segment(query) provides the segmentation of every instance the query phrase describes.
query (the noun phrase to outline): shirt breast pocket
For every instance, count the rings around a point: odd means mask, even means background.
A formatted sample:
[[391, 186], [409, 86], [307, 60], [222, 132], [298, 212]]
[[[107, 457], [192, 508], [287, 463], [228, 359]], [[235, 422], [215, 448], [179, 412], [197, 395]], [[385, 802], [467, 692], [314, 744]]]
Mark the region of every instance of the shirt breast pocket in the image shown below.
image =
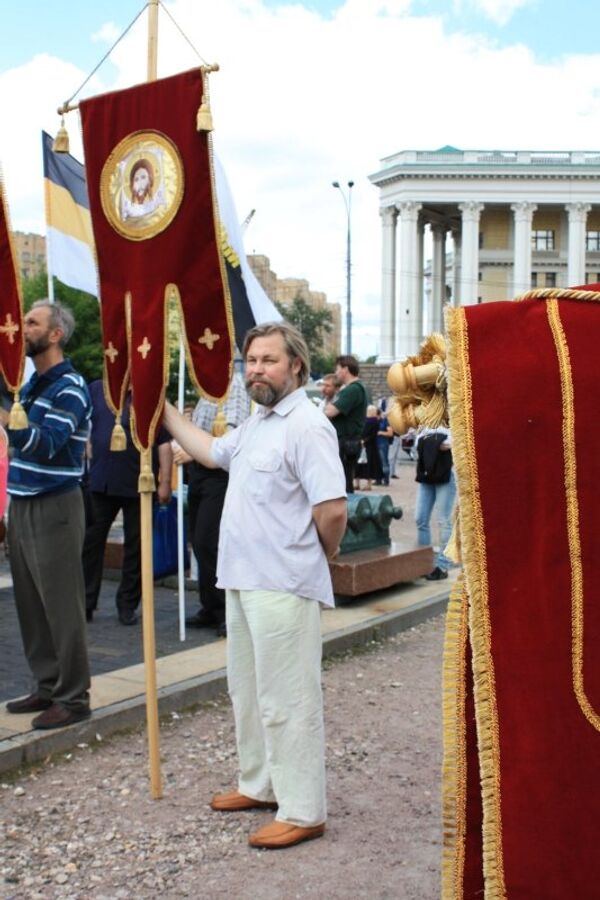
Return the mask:
[[249, 460], [251, 470], [249, 474], [248, 492], [256, 503], [269, 504], [273, 498], [275, 485], [282, 463], [281, 455], [275, 451], [254, 452]]

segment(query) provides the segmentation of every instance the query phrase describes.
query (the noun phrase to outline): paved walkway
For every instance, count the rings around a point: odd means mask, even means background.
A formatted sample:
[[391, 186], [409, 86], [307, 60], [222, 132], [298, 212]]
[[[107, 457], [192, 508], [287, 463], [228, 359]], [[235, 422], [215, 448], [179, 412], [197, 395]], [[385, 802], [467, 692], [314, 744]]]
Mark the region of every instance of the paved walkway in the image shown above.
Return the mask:
[[[36, 732], [30, 729], [31, 716], [16, 716], [6, 713], [4, 703], [0, 706], [0, 772], [72, 746], [76, 743], [138, 724], [144, 717], [144, 674], [141, 624], [129, 627], [118, 624], [114, 600], [116, 582], [106, 579], [103, 583], [98, 610], [88, 628], [88, 640], [92, 674], [92, 719], [77, 726], [50, 732]], [[164, 712], [200, 703], [225, 689], [225, 639], [216, 639], [212, 630], [200, 629], [188, 630], [185, 642], [179, 641], [178, 602], [175, 580], [155, 587], [155, 618], [158, 683], [160, 710]], [[322, 622], [326, 655], [369, 640], [378, 633], [395, 633], [441, 610], [445, 605], [452, 580], [431, 583], [419, 578], [414, 582], [371, 594], [323, 613]], [[31, 677], [23, 654], [7, 561], [0, 555], [0, 702], [29, 693], [32, 687]], [[393, 523], [392, 536], [397, 540], [414, 539], [412, 466], [399, 466], [399, 477], [390, 488], [378, 488], [378, 492], [389, 493], [404, 509], [403, 521]], [[197, 608], [197, 593], [187, 582], [186, 601], [188, 615]]]

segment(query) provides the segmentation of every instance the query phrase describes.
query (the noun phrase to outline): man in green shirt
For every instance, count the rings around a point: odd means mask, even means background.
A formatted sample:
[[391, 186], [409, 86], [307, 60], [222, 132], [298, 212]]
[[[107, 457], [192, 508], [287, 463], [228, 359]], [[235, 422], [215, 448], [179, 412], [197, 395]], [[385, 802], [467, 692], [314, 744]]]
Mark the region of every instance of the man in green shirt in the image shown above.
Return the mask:
[[347, 493], [353, 493], [356, 464], [361, 450], [361, 440], [365, 421], [368, 398], [366, 389], [359, 379], [359, 363], [353, 355], [343, 355], [336, 358], [335, 376], [341, 388], [334, 400], [326, 405], [324, 412], [331, 420], [337, 434], [340, 456], [345, 473]]

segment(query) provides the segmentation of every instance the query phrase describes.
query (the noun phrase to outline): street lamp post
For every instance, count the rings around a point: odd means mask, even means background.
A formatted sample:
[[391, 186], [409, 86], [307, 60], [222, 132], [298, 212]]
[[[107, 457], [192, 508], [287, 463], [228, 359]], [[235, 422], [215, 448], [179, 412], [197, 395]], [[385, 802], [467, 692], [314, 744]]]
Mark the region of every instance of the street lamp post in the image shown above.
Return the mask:
[[346, 297], [347, 301], [346, 308], [346, 352], [349, 356], [352, 352], [352, 323], [351, 300], [351, 190], [355, 183], [351, 180], [347, 182], [347, 192], [345, 192], [338, 181], [332, 182], [332, 186], [340, 191], [345, 205], [347, 217], [347, 241], [346, 264]]

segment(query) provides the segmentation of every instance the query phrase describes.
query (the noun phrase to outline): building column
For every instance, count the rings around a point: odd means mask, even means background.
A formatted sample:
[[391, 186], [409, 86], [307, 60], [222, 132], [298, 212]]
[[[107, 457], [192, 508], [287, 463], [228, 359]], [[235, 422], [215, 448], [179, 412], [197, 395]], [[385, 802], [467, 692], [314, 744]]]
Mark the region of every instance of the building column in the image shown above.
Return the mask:
[[476, 304], [478, 299], [478, 277], [479, 267], [478, 263], [479, 249], [479, 226], [480, 214], [484, 207], [483, 203], [471, 201], [457, 205], [462, 214], [461, 274], [459, 296], [455, 301], [455, 305], [469, 305]]
[[418, 330], [418, 345], [422, 342], [424, 335], [424, 275], [425, 253], [425, 228], [426, 222], [424, 218], [420, 215], [418, 219], [417, 228], [417, 270], [418, 282], [417, 305], [416, 309]]
[[590, 204], [578, 203], [574, 203], [565, 205], [568, 215], [568, 254], [567, 287], [573, 287], [585, 284], [585, 241], [587, 214], [591, 209]]
[[431, 226], [432, 240], [432, 284], [430, 318], [428, 325], [429, 332], [442, 332], [444, 327], [443, 318], [443, 306], [446, 301], [445, 278], [445, 250], [446, 228], [439, 224], [435, 224]]
[[420, 341], [421, 324], [418, 320], [419, 295], [422, 291], [422, 275], [418, 271], [418, 234], [419, 212], [422, 208], [421, 204], [413, 201], [403, 201], [398, 206], [400, 217], [400, 251], [399, 308], [396, 350], [398, 360], [402, 360], [407, 356], [417, 353]]
[[394, 205], [379, 210], [382, 220], [382, 290], [380, 336], [380, 345], [377, 363], [390, 364], [396, 361], [395, 349], [396, 329], [396, 239], [398, 210]]
[[460, 289], [461, 265], [462, 250], [461, 239], [461, 233], [457, 230], [452, 230], [453, 248], [452, 288], [451, 302], [452, 306], [459, 306], [458, 300]]
[[537, 208], [536, 204], [525, 202], [521, 202], [510, 205], [514, 215], [514, 237], [513, 298], [531, 289], [532, 253], [531, 228], [533, 215]]

